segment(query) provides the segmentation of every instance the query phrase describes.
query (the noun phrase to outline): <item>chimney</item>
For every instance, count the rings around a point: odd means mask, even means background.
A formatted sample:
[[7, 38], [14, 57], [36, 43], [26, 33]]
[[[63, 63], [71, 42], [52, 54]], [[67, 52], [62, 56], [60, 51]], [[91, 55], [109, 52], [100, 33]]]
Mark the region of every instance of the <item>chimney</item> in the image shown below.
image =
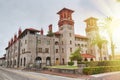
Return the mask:
[[19, 37], [22, 32], [21, 28], [19, 28], [18, 35]]
[[18, 40], [17, 39], [17, 35], [15, 33], [14, 37], [14, 41]]
[[13, 43], [13, 38], [11, 38], [11, 46]]
[[8, 43], [8, 48], [10, 45], [10, 40]]
[[53, 32], [52, 31], [52, 24], [50, 24], [49, 27], [49, 31]]
[[43, 35], [44, 32], [42, 28], [41, 29], [40, 33], [41, 31], [41, 35]]

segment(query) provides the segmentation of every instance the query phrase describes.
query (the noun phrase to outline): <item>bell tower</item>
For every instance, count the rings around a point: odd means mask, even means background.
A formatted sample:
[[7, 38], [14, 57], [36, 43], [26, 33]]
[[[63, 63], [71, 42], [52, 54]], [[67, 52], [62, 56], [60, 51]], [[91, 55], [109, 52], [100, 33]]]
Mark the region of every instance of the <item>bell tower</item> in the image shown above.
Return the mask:
[[86, 34], [88, 38], [88, 53], [92, 54], [92, 55], [96, 56], [96, 60], [99, 60], [97, 59], [99, 55], [97, 46], [93, 45], [93, 42], [97, 35], [98, 37], [99, 33], [99, 30], [97, 24], [97, 20], [99, 19], [92, 17], [91, 17], [87, 19], [83, 22], [86, 22]]
[[72, 13], [75, 11], [65, 8], [64, 8], [57, 13], [59, 16], [58, 27], [59, 25], [59, 31], [61, 35], [60, 38], [60, 50], [61, 60], [61, 64], [67, 64], [70, 60], [70, 58], [69, 58], [71, 54], [75, 49], [74, 50], [75, 46], [75, 42], [74, 29], [74, 22], [72, 18]]
[[59, 19], [58, 26], [60, 27], [66, 24], [70, 25], [74, 25], [74, 21], [72, 19], [72, 13], [75, 11], [65, 8], [64, 8], [57, 13], [58, 14], [60, 18]]

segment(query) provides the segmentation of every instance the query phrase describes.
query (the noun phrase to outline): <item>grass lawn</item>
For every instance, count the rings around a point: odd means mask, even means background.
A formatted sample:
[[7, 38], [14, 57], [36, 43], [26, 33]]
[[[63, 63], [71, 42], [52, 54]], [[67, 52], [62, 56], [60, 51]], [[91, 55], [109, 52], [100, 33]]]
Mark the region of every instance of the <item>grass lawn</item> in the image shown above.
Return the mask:
[[77, 66], [73, 66], [63, 65], [60, 65], [56, 66], [47, 66], [47, 68], [53, 68], [66, 69], [78, 69], [78, 67]]

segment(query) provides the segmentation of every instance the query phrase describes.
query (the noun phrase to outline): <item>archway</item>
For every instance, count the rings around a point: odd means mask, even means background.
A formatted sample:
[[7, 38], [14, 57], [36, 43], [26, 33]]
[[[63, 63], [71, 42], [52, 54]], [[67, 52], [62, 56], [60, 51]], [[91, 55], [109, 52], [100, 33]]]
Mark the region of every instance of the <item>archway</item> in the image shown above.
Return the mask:
[[14, 64], [16, 67], [16, 60], [14, 60]]
[[21, 57], [21, 61], [20, 65], [22, 66], [22, 59]]
[[12, 59], [10, 62], [10, 68], [12, 65]]
[[56, 65], [59, 65], [59, 60], [60, 59], [56, 58]]
[[35, 62], [37, 68], [41, 68], [42, 60], [42, 58], [40, 57], [36, 57]]
[[93, 58], [91, 58], [90, 61], [93, 61]]
[[62, 62], [63, 66], [65, 64], [64, 59], [63, 57]]
[[26, 66], [26, 58], [24, 56], [24, 66]]
[[88, 59], [86, 57], [84, 61], [88, 61]]
[[51, 65], [51, 59], [52, 58], [48, 57], [46, 59], [46, 65], [49, 66]]
[[10, 65], [8, 60], [7, 63], [7, 67], [11, 66]]

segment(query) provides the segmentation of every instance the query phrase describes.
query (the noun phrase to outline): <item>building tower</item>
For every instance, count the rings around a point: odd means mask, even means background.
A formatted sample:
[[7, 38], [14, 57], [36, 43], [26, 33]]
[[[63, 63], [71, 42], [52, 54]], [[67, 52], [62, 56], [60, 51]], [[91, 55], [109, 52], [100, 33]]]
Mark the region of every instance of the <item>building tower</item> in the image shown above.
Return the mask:
[[96, 56], [96, 60], [99, 60], [99, 55], [97, 46], [93, 45], [93, 40], [97, 37], [95, 36], [99, 35], [99, 32], [97, 24], [97, 19], [93, 17], [91, 17], [87, 19], [83, 22], [86, 22], [86, 34], [88, 38], [88, 53], [93, 55]]
[[57, 13], [60, 17], [59, 18], [58, 27], [59, 25], [59, 31], [61, 35], [60, 38], [60, 56], [61, 64], [66, 64], [70, 61], [70, 57], [69, 59], [71, 53], [76, 49], [74, 49], [75, 47], [75, 43], [74, 28], [74, 21], [72, 19], [72, 13], [75, 11], [65, 8], [64, 8]]

